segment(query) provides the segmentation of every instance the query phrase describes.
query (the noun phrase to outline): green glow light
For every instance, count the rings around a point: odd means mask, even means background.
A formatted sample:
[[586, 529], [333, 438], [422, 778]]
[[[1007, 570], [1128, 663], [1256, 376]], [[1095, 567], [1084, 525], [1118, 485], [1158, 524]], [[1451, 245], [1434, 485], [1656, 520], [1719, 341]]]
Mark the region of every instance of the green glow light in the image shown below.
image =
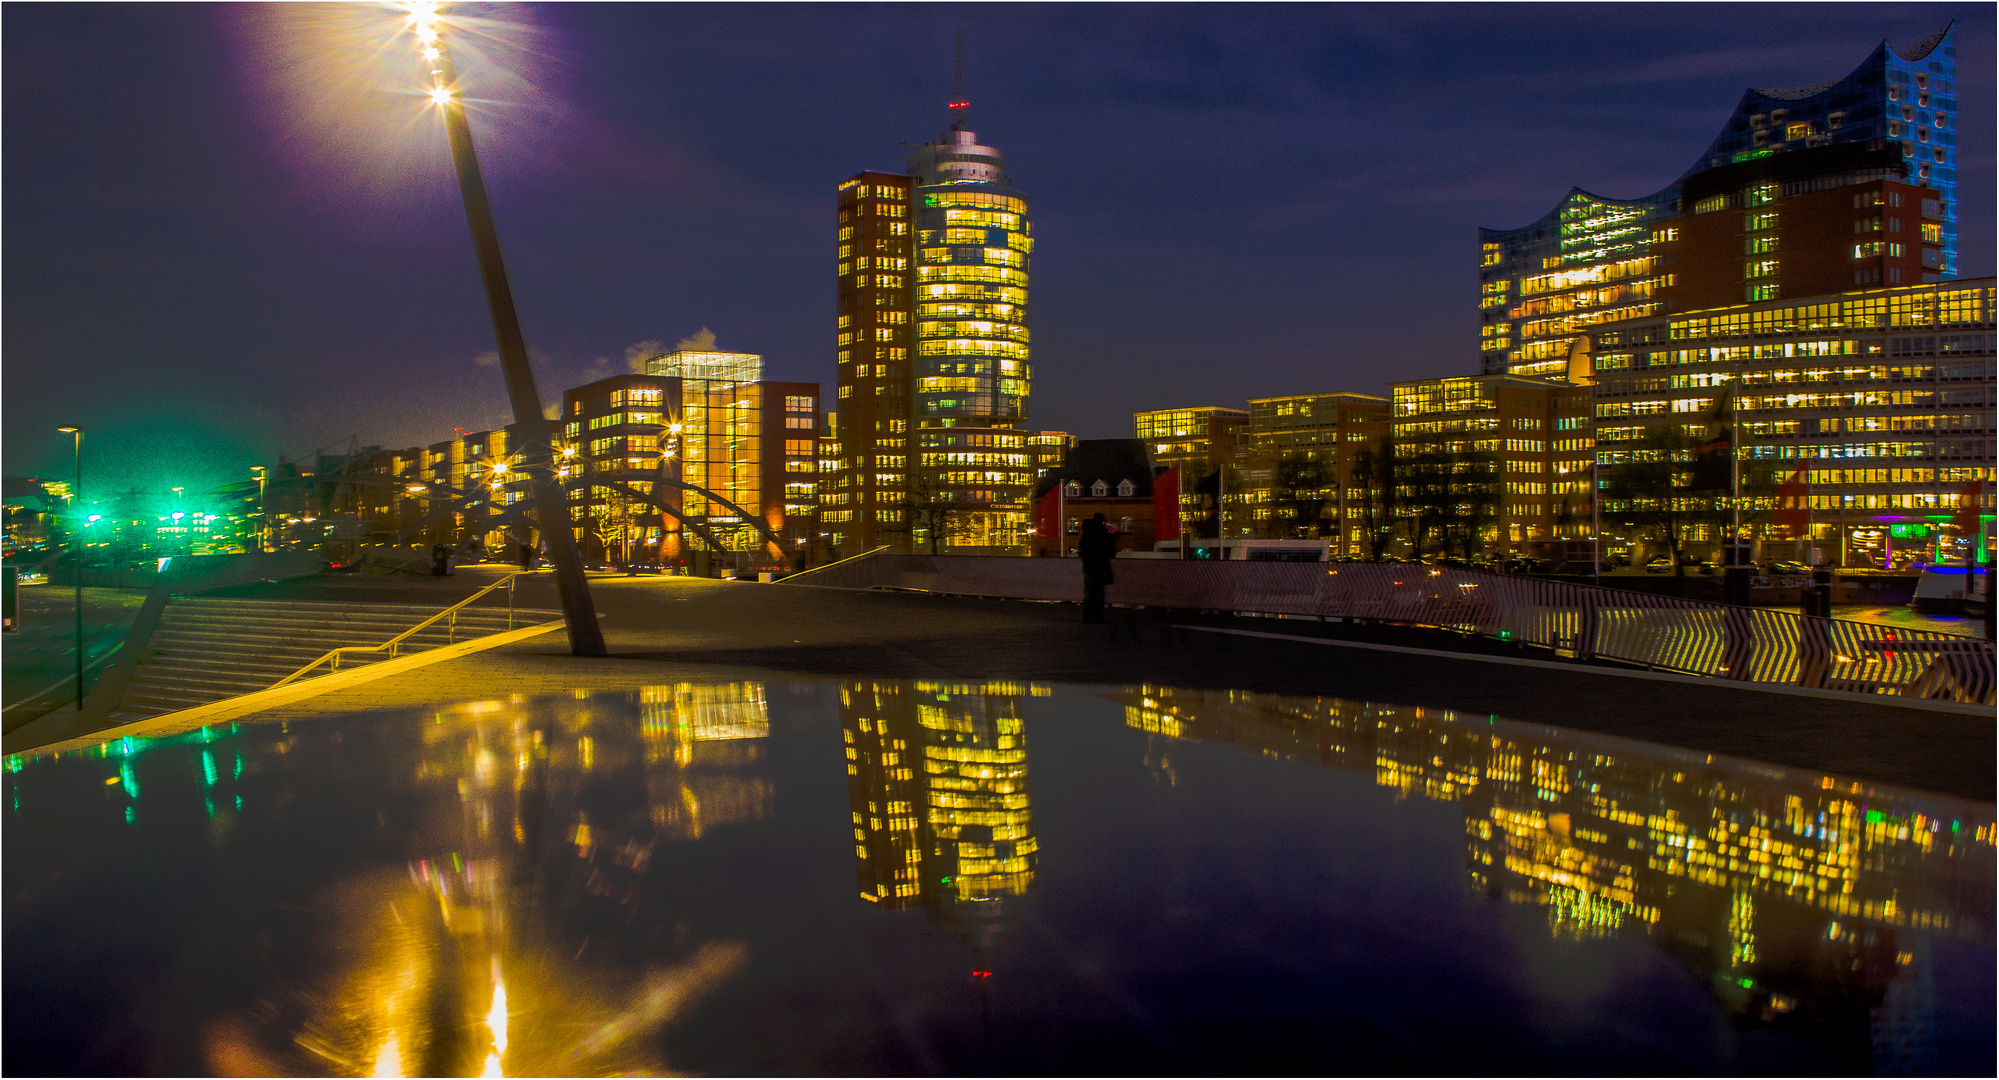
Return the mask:
[[239, 811], [243, 808], [243, 799], [241, 795], [236, 795], [234, 801], [235, 809]]
[[1746, 989], [1752, 988], [1754, 984], [1753, 978], [1743, 977], [1738, 980], [1740, 986]]
[[21, 772], [24, 766], [21, 756], [15, 755], [8, 758], [6, 763], [7, 771], [14, 773]]
[[[204, 751], [202, 755], [202, 769], [205, 786], [212, 786], [217, 782], [218, 774], [214, 757], [210, 752]], [[212, 815], [212, 803], [211, 805], [211, 817]]]
[[213, 818], [216, 812], [216, 806], [212, 799], [204, 798], [204, 803], [206, 814], [209, 818]]
[[1881, 823], [1884, 819], [1884, 814], [1880, 811], [1868, 811], [1865, 816], [1865, 820], [1869, 823]]
[[241, 755], [239, 754], [235, 756], [232, 775], [232, 779], [240, 779], [244, 769], [244, 761]]
[[139, 787], [129, 762], [122, 762], [120, 768], [120, 775], [124, 789], [130, 798], [135, 799], [139, 797]]
[[128, 806], [125, 811], [125, 820], [127, 824], [131, 824], [135, 823], [136, 815], [135, 808]]

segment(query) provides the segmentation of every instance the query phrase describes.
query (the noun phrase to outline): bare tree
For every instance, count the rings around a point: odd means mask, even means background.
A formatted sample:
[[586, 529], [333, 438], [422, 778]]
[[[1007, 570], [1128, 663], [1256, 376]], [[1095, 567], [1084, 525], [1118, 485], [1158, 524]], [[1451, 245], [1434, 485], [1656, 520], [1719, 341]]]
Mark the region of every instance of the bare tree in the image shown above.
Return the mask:
[[[1384, 433], [1354, 454], [1349, 479], [1360, 492], [1358, 506], [1367, 537], [1371, 558], [1377, 562], [1381, 560], [1393, 538], [1393, 527], [1398, 514], [1395, 449], [1392, 440]], [[1349, 506], [1355, 505], [1350, 489]]]

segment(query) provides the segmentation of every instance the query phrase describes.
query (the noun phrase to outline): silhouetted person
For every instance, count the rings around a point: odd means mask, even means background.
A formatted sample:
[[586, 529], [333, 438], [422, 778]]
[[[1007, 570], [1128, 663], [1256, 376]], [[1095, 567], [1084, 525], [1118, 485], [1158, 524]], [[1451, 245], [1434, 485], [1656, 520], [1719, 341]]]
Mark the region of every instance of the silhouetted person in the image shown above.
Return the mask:
[[523, 542], [519, 548], [519, 565], [523, 571], [530, 571], [535, 568], [536, 552], [532, 544]]
[[431, 572], [433, 576], [446, 576], [450, 574], [450, 563], [451, 549], [448, 545], [438, 544], [433, 546], [431, 554]]
[[1083, 609], [1084, 621], [1094, 623], [1104, 621], [1105, 588], [1113, 582], [1112, 563], [1115, 553], [1115, 540], [1103, 513], [1097, 513], [1089, 520], [1082, 523], [1078, 549], [1083, 571], [1085, 590]]

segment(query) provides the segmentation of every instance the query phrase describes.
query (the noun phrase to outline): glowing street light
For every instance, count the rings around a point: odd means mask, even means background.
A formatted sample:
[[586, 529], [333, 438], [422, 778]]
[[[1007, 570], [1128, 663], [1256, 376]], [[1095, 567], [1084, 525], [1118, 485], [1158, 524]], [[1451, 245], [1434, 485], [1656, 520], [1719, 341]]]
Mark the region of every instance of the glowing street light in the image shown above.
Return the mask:
[[441, 37], [440, 5], [424, 0], [408, 3], [408, 23], [430, 77], [428, 96], [444, 122], [461, 194], [494, 325], [500, 360], [522, 444], [521, 469], [530, 479], [540, 526], [563, 608], [572, 655], [605, 656], [606, 652], [573, 533], [567, 503], [553, 467], [549, 426], [536, 387], [462, 98], [453, 92], [457, 79], [447, 44]]

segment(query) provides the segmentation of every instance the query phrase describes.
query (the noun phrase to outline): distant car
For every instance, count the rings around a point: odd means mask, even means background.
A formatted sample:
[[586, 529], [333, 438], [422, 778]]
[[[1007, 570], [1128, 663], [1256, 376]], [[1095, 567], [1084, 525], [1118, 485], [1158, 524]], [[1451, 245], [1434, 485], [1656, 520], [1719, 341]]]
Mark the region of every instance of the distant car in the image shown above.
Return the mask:
[[1811, 568], [1805, 564], [1794, 561], [1780, 561], [1769, 562], [1765, 568], [1766, 572], [1773, 576], [1805, 576], [1811, 574]]
[[1661, 555], [1653, 557], [1644, 563], [1644, 572], [1661, 574], [1671, 572], [1673, 568], [1673, 560], [1668, 556]]

